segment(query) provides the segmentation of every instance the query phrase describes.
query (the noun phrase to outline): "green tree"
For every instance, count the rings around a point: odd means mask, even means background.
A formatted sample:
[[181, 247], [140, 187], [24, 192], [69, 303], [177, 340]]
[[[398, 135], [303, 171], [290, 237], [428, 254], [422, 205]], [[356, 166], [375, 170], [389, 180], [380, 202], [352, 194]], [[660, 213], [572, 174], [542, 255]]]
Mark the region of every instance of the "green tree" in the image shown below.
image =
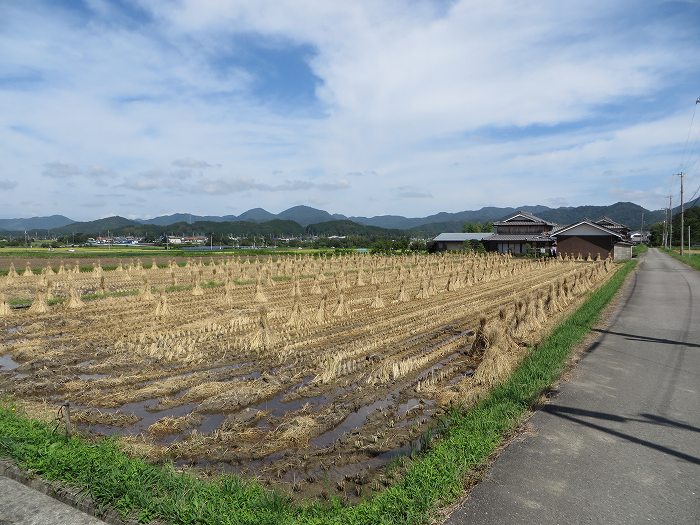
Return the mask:
[[491, 232], [493, 229], [493, 223], [489, 221], [483, 223], [479, 222], [467, 222], [463, 224], [462, 231], [464, 233], [474, 233]]
[[661, 222], [651, 224], [650, 229], [650, 236], [649, 243], [653, 246], [661, 246], [663, 242], [663, 236], [664, 224]]

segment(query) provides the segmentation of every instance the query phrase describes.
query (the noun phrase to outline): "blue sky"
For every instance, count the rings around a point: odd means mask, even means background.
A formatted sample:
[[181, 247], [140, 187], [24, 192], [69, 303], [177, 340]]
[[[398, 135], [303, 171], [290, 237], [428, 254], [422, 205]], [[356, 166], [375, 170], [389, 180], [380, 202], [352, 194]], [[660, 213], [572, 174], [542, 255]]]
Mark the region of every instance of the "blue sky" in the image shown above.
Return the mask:
[[566, 2], [384, 0], [328, 1], [107, 0], [27, 1], [0, 0], [0, 218], [60, 213], [81, 221], [116, 214], [134, 218], [181, 212], [234, 215], [257, 206], [276, 212], [301, 203], [348, 215], [401, 214], [411, 216], [492, 206], [607, 204], [627, 199], [653, 209], [663, 208], [670, 192], [678, 203], [676, 172], [686, 170], [689, 195], [700, 186], [700, 114], [691, 124], [700, 87], [700, 2], [604, 1]]

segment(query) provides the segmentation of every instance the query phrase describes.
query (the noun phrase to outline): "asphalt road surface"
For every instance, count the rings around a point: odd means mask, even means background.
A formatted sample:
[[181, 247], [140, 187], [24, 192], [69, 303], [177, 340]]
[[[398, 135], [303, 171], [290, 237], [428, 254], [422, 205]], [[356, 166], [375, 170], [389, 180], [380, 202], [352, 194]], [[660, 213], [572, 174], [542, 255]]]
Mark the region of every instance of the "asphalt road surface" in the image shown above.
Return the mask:
[[629, 295], [616, 318], [577, 366], [570, 381], [562, 384], [560, 394], [528, 421], [533, 430], [511, 444], [494, 463], [485, 478], [446, 522], [451, 525], [466, 524], [638, 524], [643, 523], [700, 524], [700, 273], [653, 249], [642, 258]]

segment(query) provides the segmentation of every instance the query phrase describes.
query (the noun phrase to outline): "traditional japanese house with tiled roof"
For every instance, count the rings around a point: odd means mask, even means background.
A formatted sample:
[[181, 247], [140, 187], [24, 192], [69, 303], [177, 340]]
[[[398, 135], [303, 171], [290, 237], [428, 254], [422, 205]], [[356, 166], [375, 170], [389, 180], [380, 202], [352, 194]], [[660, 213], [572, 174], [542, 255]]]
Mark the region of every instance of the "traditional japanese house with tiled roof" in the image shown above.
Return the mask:
[[554, 231], [551, 236], [556, 240], [558, 253], [576, 257], [580, 254], [584, 257], [588, 256], [604, 258], [614, 254], [616, 259], [621, 259], [627, 252], [631, 257], [631, 244], [626, 243], [622, 234], [606, 228], [595, 222], [584, 220]]
[[518, 211], [515, 215], [494, 223], [495, 234], [483, 240], [488, 250], [502, 252], [500, 253], [524, 254], [533, 249], [538, 252], [547, 251], [551, 248], [553, 241], [549, 234], [556, 225], [550, 222], [523, 211]]

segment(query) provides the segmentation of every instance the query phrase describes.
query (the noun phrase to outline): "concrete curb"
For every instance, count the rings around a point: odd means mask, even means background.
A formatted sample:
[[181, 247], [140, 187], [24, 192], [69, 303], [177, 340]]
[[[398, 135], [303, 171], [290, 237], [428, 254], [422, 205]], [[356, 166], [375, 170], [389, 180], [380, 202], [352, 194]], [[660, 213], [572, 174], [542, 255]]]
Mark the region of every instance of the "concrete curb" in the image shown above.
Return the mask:
[[79, 510], [111, 525], [138, 525], [138, 520], [123, 520], [115, 510], [99, 508], [86, 492], [59, 481], [47, 481], [30, 472], [25, 472], [12, 462], [7, 460], [0, 460], [0, 476], [4, 476]]

